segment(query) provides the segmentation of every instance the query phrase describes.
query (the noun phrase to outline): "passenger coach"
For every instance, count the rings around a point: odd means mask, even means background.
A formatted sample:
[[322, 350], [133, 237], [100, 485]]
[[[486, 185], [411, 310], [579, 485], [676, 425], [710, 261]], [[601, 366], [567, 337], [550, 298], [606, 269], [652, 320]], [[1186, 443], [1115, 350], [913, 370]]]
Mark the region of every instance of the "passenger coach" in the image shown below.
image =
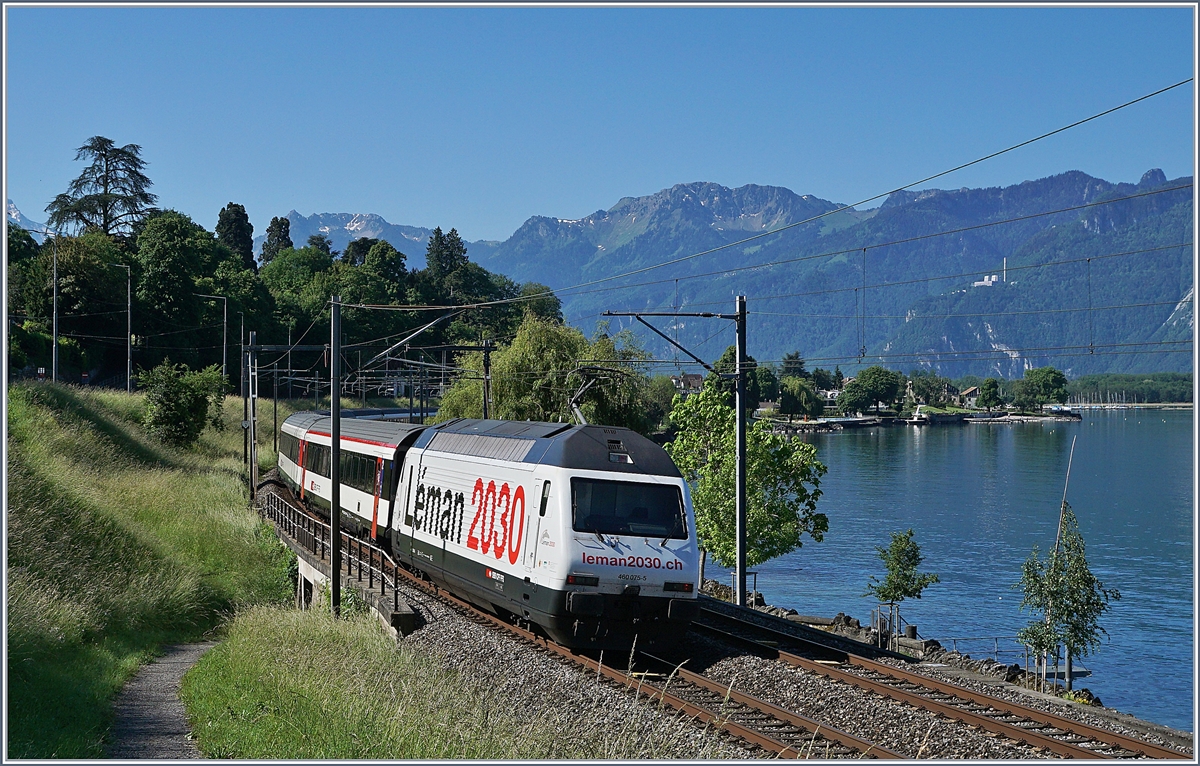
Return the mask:
[[[434, 427], [343, 416], [341, 426], [343, 519], [358, 534], [378, 540], [400, 561], [483, 608], [535, 622], [556, 642], [575, 647], [611, 648], [653, 644], [685, 627], [698, 614], [698, 551], [688, 486], [662, 447], [625, 428], [510, 421], [456, 419]], [[297, 413], [284, 422], [280, 439], [279, 469], [301, 500], [327, 513], [330, 506], [330, 417], [316, 413]]]

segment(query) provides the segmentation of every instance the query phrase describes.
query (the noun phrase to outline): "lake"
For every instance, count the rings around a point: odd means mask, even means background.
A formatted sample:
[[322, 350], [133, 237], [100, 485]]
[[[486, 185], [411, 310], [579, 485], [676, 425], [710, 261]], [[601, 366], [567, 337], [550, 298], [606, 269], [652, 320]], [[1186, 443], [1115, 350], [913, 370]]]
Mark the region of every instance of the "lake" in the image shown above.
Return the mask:
[[[769, 603], [828, 618], [842, 611], [866, 624], [875, 601], [863, 595], [870, 575], [885, 575], [874, 546], [887, 546], [891, 532], [913, 529], [925, 560], [920, 570], [940, 575], [920, 599], [903, 602], [902, 614], [926, 638], [936, 638], [949, 648], [951, 638], [1001, 637], [1002, 661], [1024, 663], [1023, 652], [1011, 637], [1033, 617], [1019, 610], [1020, 592], [1011, 588], [1035, 543], [1043, 553], [1054, 544], [1072, 437], [1078, 436], [1067, 499], [1077, 515], [1092, 573], [1122, 596], [1100, 620], [1109, 638], [1094, 655], [1079, 660], [1093, 675], [1075, 681], [1101, 697], [1103, 704], [1154, 722], [1193, 731], [1193, 412], [1131, 409], [1085, 412], [1083, 422], [874, 428], [805, 435], [829, 470], [823, 481], [819, 509], [829, 516], [830, 530], [821, 544], [807, 540], [800, 550], [757, 567], [759, 588]], [[993, 642], [959, 642], [959, 650], [978, 658], [992, 653]], [[708, 577], [730, 577], [710, 564]]]

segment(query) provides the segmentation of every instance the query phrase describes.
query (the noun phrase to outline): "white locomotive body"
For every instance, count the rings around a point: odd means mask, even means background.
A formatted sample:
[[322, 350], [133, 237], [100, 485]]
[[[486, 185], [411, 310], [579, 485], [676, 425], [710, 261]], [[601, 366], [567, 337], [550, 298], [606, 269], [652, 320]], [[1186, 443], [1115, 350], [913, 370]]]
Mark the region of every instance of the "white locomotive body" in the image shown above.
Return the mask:
[[[383, 541], [397, 559], [481, 607], [533, 621], [557, 642], [574, 647], [627, 648], [635, 638], [642, 647], [676, 635], [697, 615], [698, 551], [688, 486], [661, 447], [626, 428], [490, 420], [456, 420], [434, 426], [342, 418], [342, 507], [353, 528]], [[328, 465], [329, 417], [300, 412], [285, 421], [282, 431], [297, 442], [280, 446], [280, 470], [308, 503], [329, 508]], [[363, 476], [369, 460], [376, 460], [373, 483]]]

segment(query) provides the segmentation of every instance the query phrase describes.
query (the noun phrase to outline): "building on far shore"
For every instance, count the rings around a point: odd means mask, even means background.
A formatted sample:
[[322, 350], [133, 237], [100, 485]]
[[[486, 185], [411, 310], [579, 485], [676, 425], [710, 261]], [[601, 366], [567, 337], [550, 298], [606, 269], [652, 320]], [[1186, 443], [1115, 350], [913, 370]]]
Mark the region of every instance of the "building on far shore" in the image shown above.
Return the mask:
[[976, 403], [980, 392], [978, 387], [971, 387], [959, 393], [959, 405], [969, 408], [976, 408]]
[[704, 375], [696, 373], [683, 373], [685, 374], [671, 376], [671, 380], [674, 385], [677, 392], [685, 396], [695, 393], [699, 393], [703, 387]]

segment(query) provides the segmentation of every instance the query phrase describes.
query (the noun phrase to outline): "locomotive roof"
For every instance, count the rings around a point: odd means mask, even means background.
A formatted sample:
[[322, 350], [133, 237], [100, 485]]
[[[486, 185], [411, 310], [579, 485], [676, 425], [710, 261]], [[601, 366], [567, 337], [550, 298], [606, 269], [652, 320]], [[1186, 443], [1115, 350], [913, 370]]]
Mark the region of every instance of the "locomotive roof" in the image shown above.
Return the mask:
[[[679, 477], [680, 473], [671, 459], [660, 446], [632, 430], [620, 427], [523, 421], [456, 419], [432, 426], [403, 423], [394, 421], [343, 417], [340, 431], [344, 437], [398, 445], [415, 433], [419, 433], [412, 446], [435, 451], [570, 468], [636, 474]], [[283, 424], [304, 431], [313, 430], [326, 434], [330, 432], [331, 419], [327, 413], [303, 412], [291, 415]], [[624, 462], [624, 454], [633, 462]]]
[[[660, 446], [632, 430], [620, 427], [522, 421], [456, 419], [432, 427], [414, 441], [414, 447], [461, 454], [467, 454], [570, 468], [678, 477], [680, 473], [674, 463]], [[614, 461], [614, 456], [628, 455], [632, 462]]]

